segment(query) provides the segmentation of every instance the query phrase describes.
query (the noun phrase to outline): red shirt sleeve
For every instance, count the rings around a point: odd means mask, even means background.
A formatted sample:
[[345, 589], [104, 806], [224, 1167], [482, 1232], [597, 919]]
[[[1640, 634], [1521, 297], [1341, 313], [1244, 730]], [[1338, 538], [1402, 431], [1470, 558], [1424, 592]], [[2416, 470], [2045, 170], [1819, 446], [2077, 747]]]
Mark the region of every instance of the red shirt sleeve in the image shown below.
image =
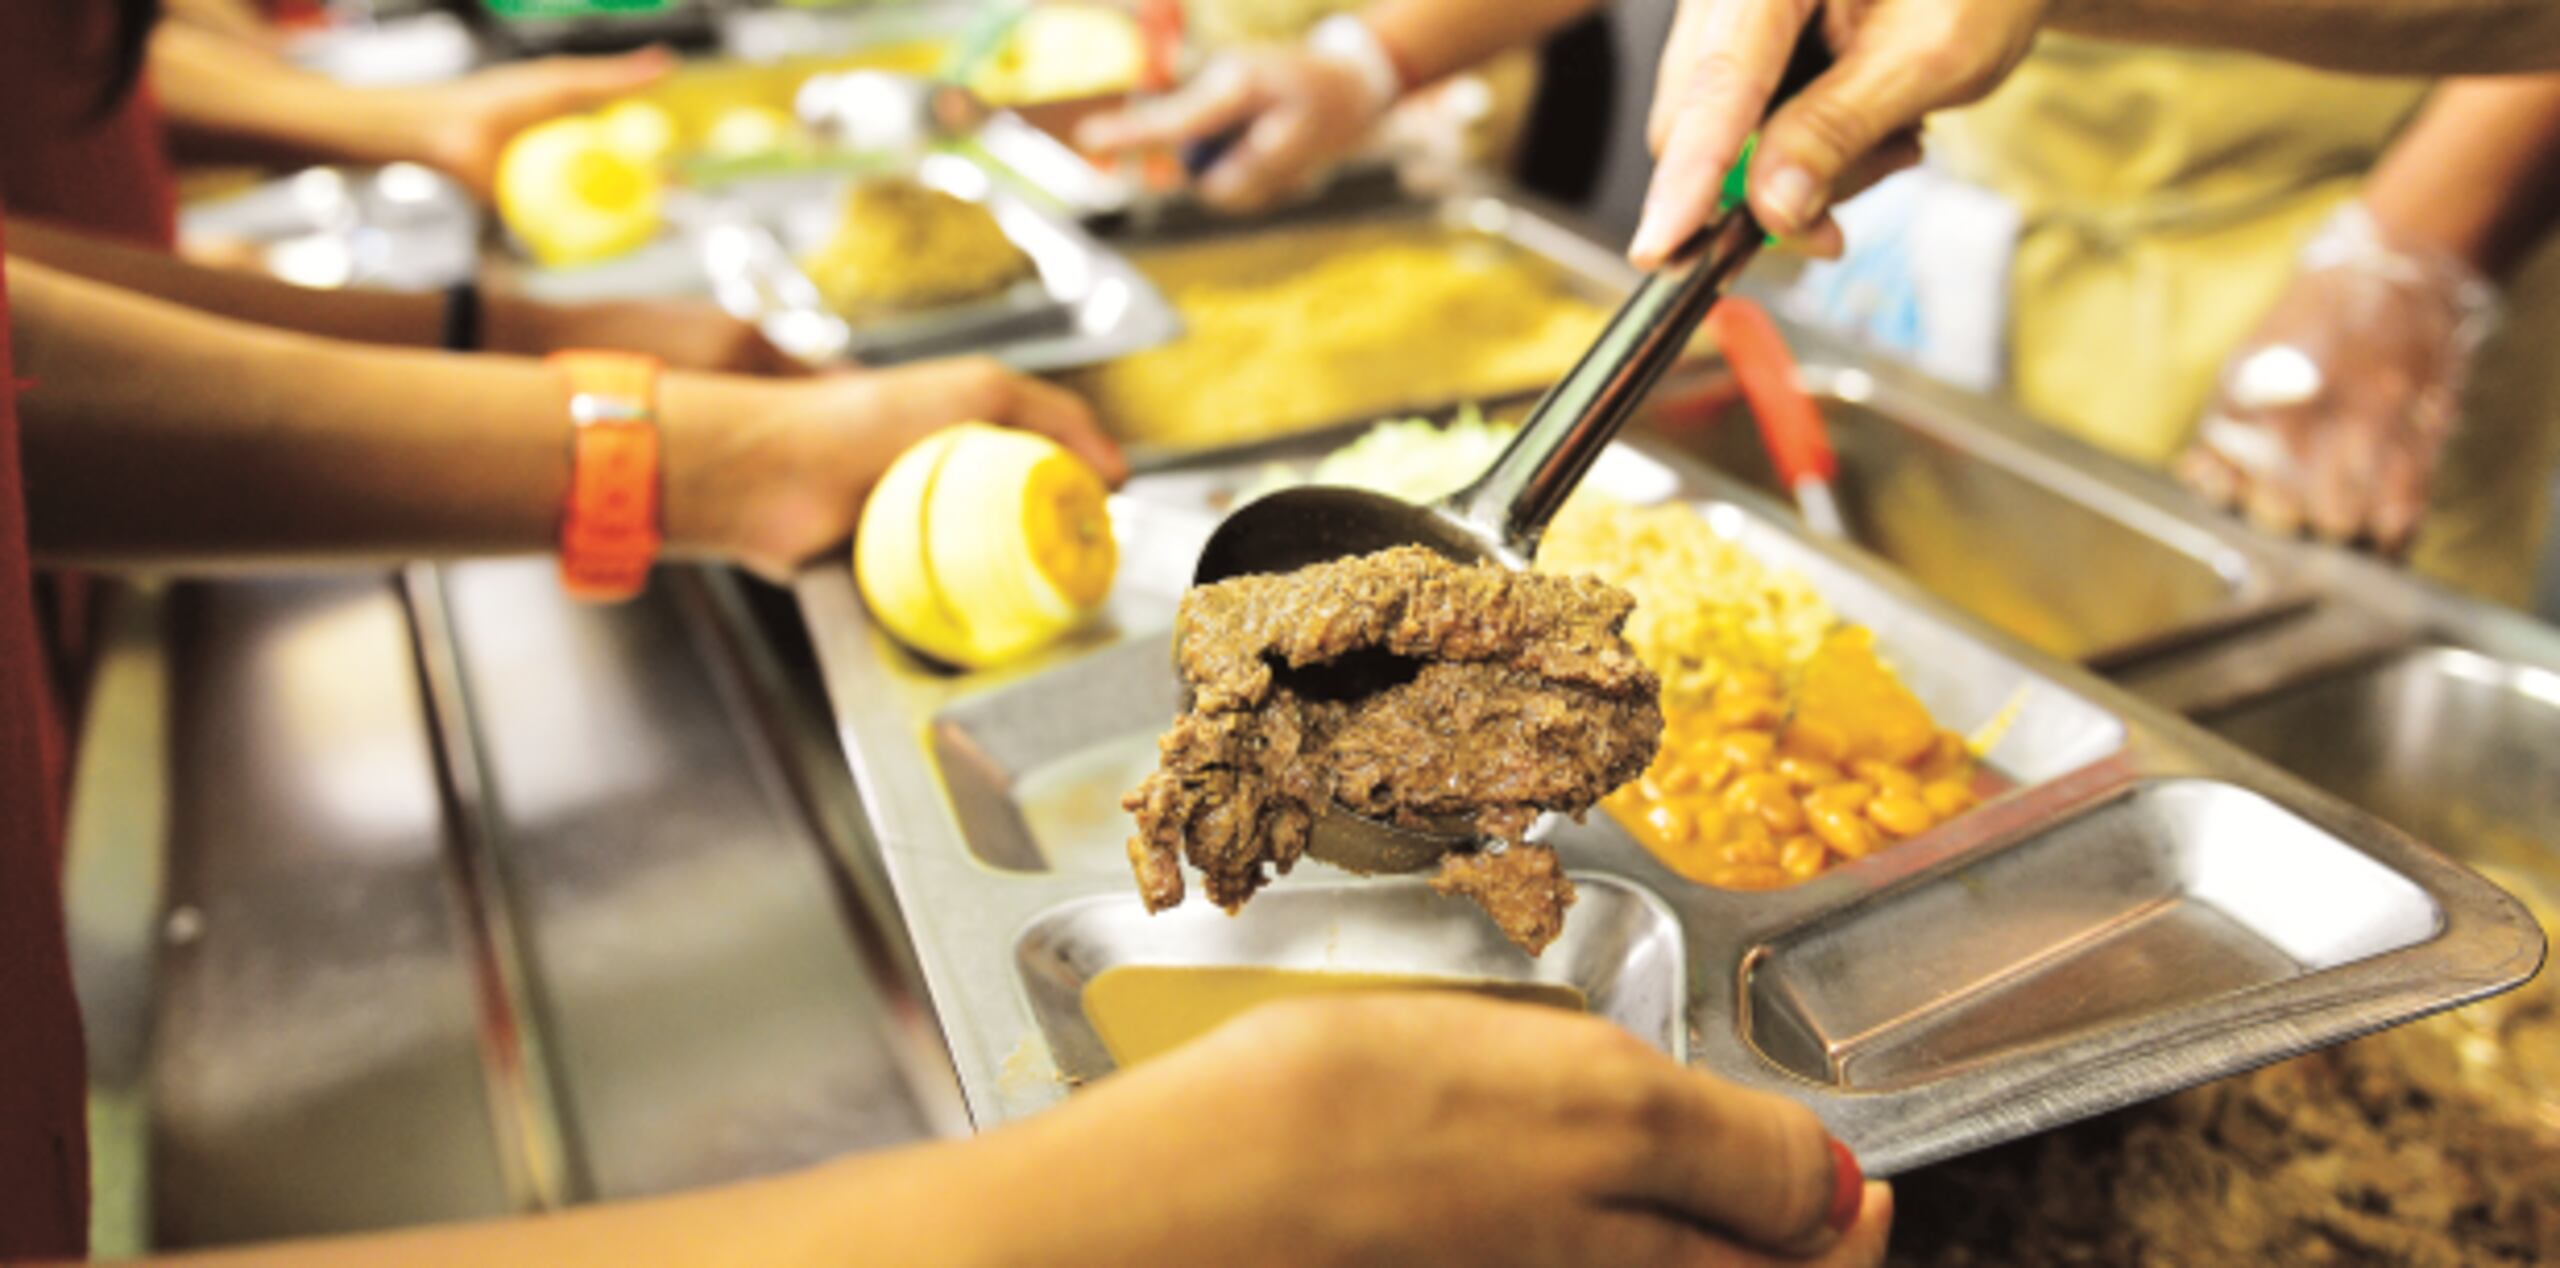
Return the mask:
[[16, 214], [164, 250], [175, 242], [175, 181], [161, 115], [146, 85], [115, 102], [101, 102], [114, 65], [115, 6], [102, 0], [0, 0], [0, 196]]
[[5, 256], [5, 203], [0, 203], [0, 1261], [85, 1255], [88, 1215], [88, 1165], [85, 1129], [85, 1060], [79, 1015], [70, 980], [61, 894], [60, 815], [67, 752], [34, 612], [15, 401], [21, 385], [10, 353]]

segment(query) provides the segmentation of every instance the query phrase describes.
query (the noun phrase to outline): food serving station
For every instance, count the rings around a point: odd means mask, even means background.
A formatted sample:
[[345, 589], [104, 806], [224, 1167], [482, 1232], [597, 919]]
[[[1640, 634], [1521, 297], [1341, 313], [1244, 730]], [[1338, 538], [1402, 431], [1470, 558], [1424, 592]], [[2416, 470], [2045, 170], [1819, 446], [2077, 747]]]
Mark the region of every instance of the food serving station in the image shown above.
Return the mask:
[[[1808, 582], [1948, 729], [1974, 737], [1991, 795], [1913, 837], [1767, 893], [1721, 889], [1681, 875], [1601, 813], [1550, 835], [1581, 891], [1559, 942], [1534, 958], [1416, 880], [1355, 877], [1310, 861], [1233, 918], [1201, 902], [1150, 917], [1130, 881], [1122, 806], [1181, 702], [1168, 633], [1203, 540], [1227, 510], [1389, 418], [1525, 405], [1636, 280], [1608, 237], [1506, 185], [1409, 193], [1373, 174], [1270, 218], [1215, 221], [1182, 204], [1132, 208], [1038, 180], [1064, 150], [1008, 114], [994, 144], [928, 158], [926, 183], [983, 204], [1038, 263], [1037, 280], [963, 320], [876, 333], [831, 327], [790, 263], [814, 235], [794, 178], [727, 185], [630, 258], [557, 275], [499, 245], [492, 265], [560, 295], [712, 293], [825, 356], [990, 350], [1083, 387], [1129, 442], [1138, 474], [1110, 500], [1120, 569], [1100, 618], [1019, 662], [964, 674], [902, 648], [867, 611], [848, 560], [821, 561], [785, 591], [721, 570], [672, 565], [631, 605], [585, 609], [560, 595], [543, 560], [416, 566], [394, 573], [176, 583], [144, 592], [110, 642], [92, 746], [159, 753], [165, 818], [118, 853], [75, 856], [69, 871], [98, 1071], [148, 1162], [137, 1239], [170, 1248], [499, 1213], [695, 1186], [1030, 1115], [1116, 1068], [1084, 990], [1114, 966], [1255, 967], [1558, 986], [1677, 1059], [1806, 1102], [1881, 1176], [1901, 1173], [2511, 990], [2536, 975], [2560, 892], [2560, 632], [2344, 551], [2256, 535], [2148, 473], [1812, 329], [1784, 329], [1838, 448], [1845, 541], [1811, 534], [1788, 505], [1722, 360], [1702, 346], [1592, 478], [1630, 505], [1686, 505], [1747, 556]], [[1479, 324], [1439, 321], [1417, 300], [1374, 371], [1316, 329], [1274, 335], [1267, 374], [1234, 369], [1236, 331], [1342, 307], [1251, 308], [1282, 262], [1357, 250], [1444, 261]], [[281, 243], [352, 231], [298, 221], [266, 203], [200, 208], [202, 226]]]

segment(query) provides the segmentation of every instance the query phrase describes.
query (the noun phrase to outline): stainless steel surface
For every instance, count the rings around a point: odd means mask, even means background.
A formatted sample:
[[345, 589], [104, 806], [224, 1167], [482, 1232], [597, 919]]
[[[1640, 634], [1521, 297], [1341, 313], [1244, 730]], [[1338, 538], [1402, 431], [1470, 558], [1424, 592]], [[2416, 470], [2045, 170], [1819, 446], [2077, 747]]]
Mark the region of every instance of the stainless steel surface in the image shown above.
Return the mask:
[[[424, 676], [398, 591], [383, 577], [190, 585], [175, 592], [170, 729], [172, 853], [148, 1052], [157, 1246], [175, 1248], [501, 1215], [549, 1200], [509, 1179], [525, 1163], [523, 1134], [493, 1112], [523, 1038], [550, 1053], [567, 1201], [712, 1184], [965, 1127], [955, 1082], [897, 970], [866, 956], [838, 858], [855, 852], [851, 780], [823, 727], [794, 728], [773, 667], [742, 663], [736, 645], [761, 639], [676, 570], [633, 605], [588, 608], [561, 597], [550, 563], [452, 565], [426, 599]], [[461, 871], [462, 809], [475, 806], [487, 873]], [[495, 941], [510, 935], [521, 949], [520, 978], [489, 972]], [[463, 903], [464, 878], [496, 887], [476, 923]], [[439, 762], [463, 779], [440, 787]]]
[[2036, 1046], [2087, 1036], [2199, 999], [2257, 990], [2416, 944], [2436, 934], [2442, 918], [2436, 902], [2417, 885], [2254, 791], [2202, 780], [2148, 781], [2027, 841], [1872, 902], [1853, 915], [1773, 939], [1746, 967], [1743, 1030], [1760, 1054], [1802, 1078], [1859, 1090], [1914, 1086]]
[[1046, 211], [999, 181], [988, 166], [954, 153], [935, 153], [914, 165], [915, 179], [932, 188], [986, 206], [1006, 234], [1036, 264], [1037, 276], [988, 299], [856, 324], [829, 310], [798, 262], [821, 248], [840, 226], [843, 191], [858, 178], [836, 173], [740, 180], [713, 191], [688, 228], [713, 296], [734, 316], [758, 323], [779, 347], [813, 363], [850, 359], [877, 364], [972, 352], [985, 353], [1026, 372], [1066, 369], [1136, 352], [1177, 335], [1181, 322], [1150, 280], [1066, 218]]
[[[2047, 653], [2092, 664], [2117, 664], [2305, 603], [2310, 596], [2281, 553], [2229, 524], [2192, 514], [2182, 496], [2127, 468], [2112, 471], [2098, 455], [1996, 407], [1869, 360], [1810, 330], [1789, 325], [1788, 337], [1803, 358], [1805, 382], [1820, 404], [1840, 461], [1834, 492], [1849, 540], [1885, 558], [1941, 597]], [[1668, 422], [1682, 448], [1772, 494], [1785, 494], [1738, 398], [1709, 412]]]
[[2560, 671], [2507, 663], [2456, 647], [2418, 646], [2308, 680], [2202, 719], [2209, 728], [2468, 861], [2546, 877], [2560, 876]]
[[1534, 961], [1522, 956], [1488, 923], [1435, 920], [1443, 899], [1415, 880], [1318, 884], [1275, 892], [1255, 900], [1269, 907], [1251, 922], [1196, 904], [1151, 917], [1140, 907], [1108, 896], [1073, 900], [1035, 916], [1015, 944], [1020, 978], [1060, 1079], [1077, 1084], [1107, 1075], [1114, 1065], [1084, 1007], [1083, 988], [1104, 970], [1125, 965], [1258, 966], [1314, 971], [1400, 973], [1426, 962], [1452, 982], [1548, 982], [1578, 989], [1591, 1009], [1675, 1056], [1685, 1051], [1685, 962], [1680, 931], [1668, 907], [1641, 889], [1603, 879], [1582, 886], [1572, 920], [1558, 941]]
[[919, 156], [936, 143], [974, 136], [995, 112], [963, 85], [877, 70], [858, 70], [810, 76], [794, 95], [794, 109], [801, 122], [830, 144], [853, 150]]
[[448, 177], [413, 163], [396, 163], [377, 169], [314, 167], [234, 195], [187, 206], [179, 218], [180, 237], [194, 250], [245, 256], [269, 274], [302, 286], [325, 288], [356, 286], [401, 290], [436, 289], [471, 277], [476, 263], [481, 214], [465, 190]]
[[504, 867], [560, 1075], [564, 1108], [596, 1198], [636, 1196], [771, 1173], [853, 1150], [917, 1140], [940, 1130], [929, 1085], [861, 958], [824, 853], [765, 741], [672, 583], [642, 601], [605, 609], [567, 599], [550, 560], [464, 564], [449, 569], [454, 622], [491, 774], [489, 796], [503, 823]]
[[[1685, 968], [1686, 1060], [1807, 1102], [1879, 1175], [2048, 1127], [2513, 986], [2541, 962], [2542, 936], [2506, 896], [2394, 831], [2164, 714], [1941, 607], [1870, 559], [1809, 539], [1776, 503], [1656, 450], [1617, 464], [1631, 489], [1658, 474], [1752, 553], [1805, 574], [1843, 615], [1867, 625], [1935, 715], [1960, 731], [2014, 713], [1987, 761], [2016, 791], [1923, 837], [1786, 892], [1755, 895], [1708, 890], [1675, 878], [1606, 821], [1560, 827], [1552, 841], [1582, 884], [1640, 889], [1672, 912]], [[1025, 964], [1057, 961], [1025, 938], [1047, 914], [1117, 910], [1131, 937], [1174, 960], [1205, 953], [1187, 913], [1148, 922], [1130, 883], [1111, 800], [1143, 766], [1149, 710], [1169, 698], [1164, 628], [1219, 494], [1255, 477], [1250, 465], [1140, 477], [1114, 507], [1131, 554], [1105, 622], [1070, 646], [999, 674], [952, 678], [906, 656], [872, 628], [843, 569], [813, 571], [799, 587], [880, 847], [909, 916], [973, 1114], [983, 1127], [1051, 1105], [1093, 1056], [1032, 1000], [1056, 987], [1024, 980]], [[1481, 960], [1451, 954], [1486, 936], [1480, 915], [1459, 904], [1380, 901], [1339, 923], [1408, 953], [1357, 967], [1450, 976], [1483, 971]], [[1309, 865], [1220, 925], [1226, 937], [1304, 948], [1303, 913], [1364, 888]], [[1846, 949], [1890, 959], [1863, 997], [1823, 963]], [[1543, 971], [1512, 951], [1515, 975]]]
[[447, 823], [403, 609], [383, 577], [179, 589], [173, 599], [172, 852], [151, 1042], [150, 1104], [155, 1243], [174, 1248], [504, 1214], [512, 1208], [482, 1069], [471, 949], [447, 864]]
[[527, 969], [522, 920], [503, 871], [504, 833], [491, 799], [491, 774], [463, 664], [443, 568], [423, 562], [406, 567], [396, 584], [404, 604], [447, 831], [449, 870], [473, 974], [485, 1090], [511, 1204], [517, 1210], [550, 1211], [592, 1191], [592, 1185], [570, 1147], [557, 1068]]

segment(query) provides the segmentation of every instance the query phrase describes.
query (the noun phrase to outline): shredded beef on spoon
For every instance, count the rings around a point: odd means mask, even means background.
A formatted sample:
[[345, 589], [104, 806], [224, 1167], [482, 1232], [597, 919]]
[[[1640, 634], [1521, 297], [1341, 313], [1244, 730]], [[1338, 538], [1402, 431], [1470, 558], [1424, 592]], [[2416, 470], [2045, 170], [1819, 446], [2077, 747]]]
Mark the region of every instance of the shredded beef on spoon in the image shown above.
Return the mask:
[[1423, 547], [1404, 547], [1276, 575], [1242, 577], [1191, 590], [1182, 601], [1176, 627], [1177, 665], [1192, 692], [1192, 706], [1160, 740], [1160, 766], [1122, 803], [1138, 818], [1128, 855], [1150, 911], [1181, 902], [1183, 858], [1200, 871], [1210, 898], [1232, 912], [1300, 857], [1326, 804], [1413, 827], [1463, 820], [1503, 849], [1450, 855], [1434, 888], [1474, 898], [1516, 943], [1535, 954], [1555, 938], [1574, 890], [1547, 848], [1521, 839], [1541, 812], [1581, 813], [1651, 764], [1662, 732], [1658, 682], [1620, 635], [1634, 599], [1606, 582], [1455, 563]]

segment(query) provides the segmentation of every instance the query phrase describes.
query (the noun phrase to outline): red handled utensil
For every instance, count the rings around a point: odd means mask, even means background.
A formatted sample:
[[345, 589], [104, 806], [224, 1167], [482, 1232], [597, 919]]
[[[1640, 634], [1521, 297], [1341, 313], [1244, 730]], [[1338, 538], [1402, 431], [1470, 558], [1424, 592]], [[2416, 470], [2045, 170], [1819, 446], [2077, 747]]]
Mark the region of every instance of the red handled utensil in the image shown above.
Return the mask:
[[1838, 462], [1817, 404], [1803, 386], [1795, 360], [1776, 324], [1762, 308], [1744, 297], [1726, 296], [1708, 315], [1706, 323], [1739, 383], [1781, 484], [1790, 491], [1808, 528], [1825, 537], [1845, 540], [1847, 533], [1834, 493]]

